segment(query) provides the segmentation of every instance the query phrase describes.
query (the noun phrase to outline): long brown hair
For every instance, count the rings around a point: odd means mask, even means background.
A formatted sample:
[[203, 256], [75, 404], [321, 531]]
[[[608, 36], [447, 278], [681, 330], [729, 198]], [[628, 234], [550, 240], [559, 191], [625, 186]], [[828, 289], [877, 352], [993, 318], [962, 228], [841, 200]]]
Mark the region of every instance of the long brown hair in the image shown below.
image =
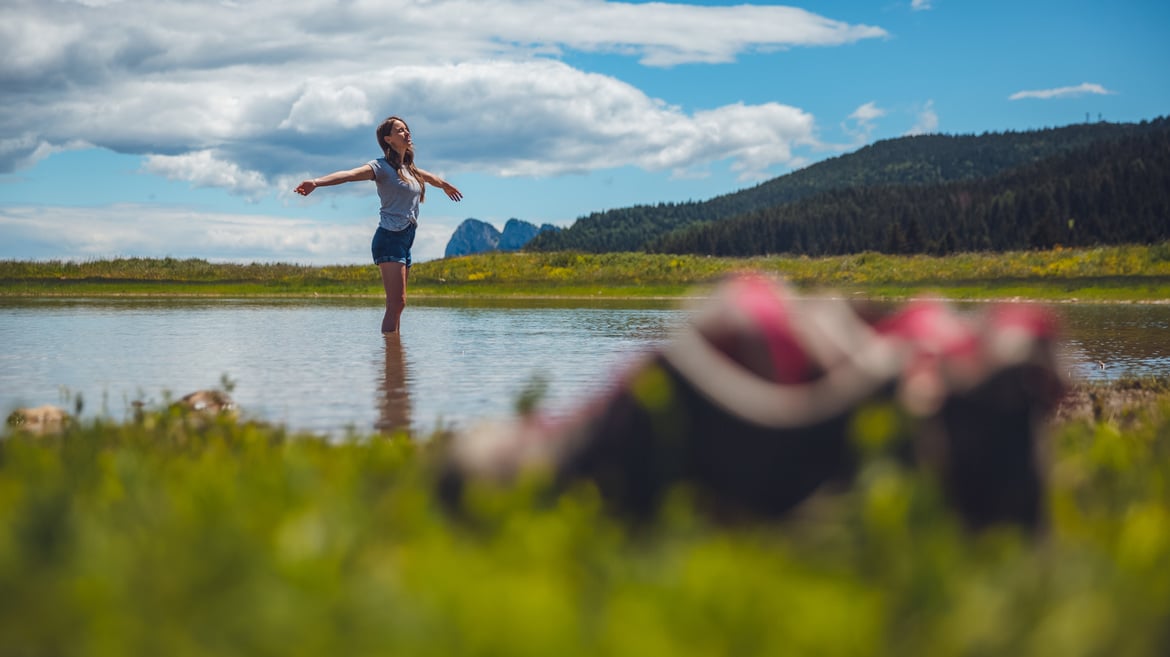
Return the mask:
[[414, 163], [414, 154], [413, 147], [408, 145], [406, 151], [400, 158], [399, 154], [386, 143], [385, 138], [390, 135], [395, 121], [401, 122], [409, 131], [409, 126], [404, 120], [396, 116], [390, 116], [379, 125], [376, 131], [376, 136], [379, 146], [383, 152], [387, 161], [398, 173], [400, 180], [409, 183], [401, 171], [404, 166], [420, 186], [421, 191], [420, 198], [420, 203], [425, 201], [426, 187]]

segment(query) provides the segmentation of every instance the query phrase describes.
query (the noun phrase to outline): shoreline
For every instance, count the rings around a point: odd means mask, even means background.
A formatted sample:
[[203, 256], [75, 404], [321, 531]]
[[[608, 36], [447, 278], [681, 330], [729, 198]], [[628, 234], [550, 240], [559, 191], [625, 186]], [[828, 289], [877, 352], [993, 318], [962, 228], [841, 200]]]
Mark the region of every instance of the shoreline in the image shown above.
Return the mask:
[[[346, 300], [380, 302], [384, 297], [382, 292], [344, 292], [307, 290], [297, 291], [244, 290], [232, 289], [200, 292], [178, 289], [142, 291], [111, 289], [114, 285], [101, 284], [81, 287], [65, 284], [53, 289], [19, 290], [4, 289], [0, 284], [0, 302], [40, 299], [78, 299], [82, 298], [228, 300], [239, 299], [284, 301]], [[978, 295], [940, 294], [939, 286], [903, 287], [900, 293], [878, 292], [860, 288], [798, 286], [802, 294], [859, 301], [895, 302], [915, 299], [970, 303], [1044, 303], [1058, 305], [1085, 304], [1170, 305], [1170, 297], [1137, 297], [1121, 296], [1063, 297], [1040, 293], [1028, 294], [1015, 293], [999, 295], [988, 293]], [[696, 285], [676, 294], [627, 292], [626, 286], [611, 286], [601, 293], [573, 293], [510, 291], [495, 289], [488, 291], [435, 292], [427, 289], [408, 289], [408, 301], [532, 301], [571, 301], [590, 302], [609, 301], [632, 302], [638, 301], [659, 302], [703, 300], [711, 295], [695, 292], [704, 285]]]
[[[949, 256], [893, 255], [871, 252], [845, 256], [769, 256], [738, 258], [634, 253], [487, 253], [417, 263], [412, 269], [408, 295], [411, 299], [597, 301], [669, 301], [706, 296], [704, 290], [729, 274], [755, 272], [783, 279], [800, 294], [831, 295], [862, 300], [899, 301], [915, 298], [934, 298], [962, 302], [991, 301], [1157, 304], [1170, 304], [1170, 242], [1160, 244], [998, 253], [960, 253]], [[349, 299], [382, 299], [384, 294], [376, 267], [360, 264], [315, 266], [284, 263], [219, 264], [197, 259], [119, 258], [81, 262], [0, 260], [0, 300], [45, 297]]]

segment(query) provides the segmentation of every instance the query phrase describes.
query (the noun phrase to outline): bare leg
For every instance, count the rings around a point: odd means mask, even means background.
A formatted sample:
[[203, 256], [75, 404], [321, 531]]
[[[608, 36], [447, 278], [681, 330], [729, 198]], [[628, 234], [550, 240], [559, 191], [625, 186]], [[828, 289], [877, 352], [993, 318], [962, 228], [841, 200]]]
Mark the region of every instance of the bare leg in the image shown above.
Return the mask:
[[382, 262], [379, 267], [386, 297], [386, 308], [381, 329], [384, 334], [397, 332], [399, 328], [400, 318], [406, 303], [406, 290], [409, 270], [403, 263], [393, 262]]

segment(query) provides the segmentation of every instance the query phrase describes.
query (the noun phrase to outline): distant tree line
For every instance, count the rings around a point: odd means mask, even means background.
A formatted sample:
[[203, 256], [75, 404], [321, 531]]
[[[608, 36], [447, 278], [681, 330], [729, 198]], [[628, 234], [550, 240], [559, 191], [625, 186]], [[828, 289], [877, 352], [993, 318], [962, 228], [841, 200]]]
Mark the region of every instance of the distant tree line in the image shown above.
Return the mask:
[[[819, 254], [874, 250], [904, 253], [1019, 248], [1019, 233], [1036, 246], [1052, 243], [1075, 244], [1097, 243], [1096, 233], [1110, 233], [1103, 241], [1117, 241], [1109, 226], [1128, 215], [1130, 187], [1148, 188], [1165, 169], [1156, 153], [1141, 159], [1138, 173], [1127, 172], [1127, 149], [1137, 152], [1167, 135], [1170, 118], [1132, 124], [1084, 124], [1027, 132], [986, 133], [978, 136], [923, 135], [883, 141], [741, 191], [700, 202], [635, 206], [591, 214], [561, 232], [540, 235], [525, 248], [540, 251], [573, 250], [589, 252], [646, 251], [744, 255], [781, 252]], [[1150, 198], [1142, 222], [1157, 225], [1158, 199]], [[1069, 176], [1081, 176], [1094, 187], [1071, 189]], [[1165, 239], [1166, 213], [1162, 211], [1160, 236], [1147, 239]], [[1117, 212], [1104, 206], [1124, 200], [1126, 205]], [[1152, 232], [1128, 226], [1124, 234]], [[1094, 165], [1095, 174], [1081, 169]]]
[[830, 255], [872, 251], [900, 254], [925, 253], [942, 255], [958, 251], [996, 251], [1128, 243], [1147, 243], [1170, 239], [1170, 129], [1098, 143], [986, 179], [933, 185], [891, 185], [842, 189], [790, 204], [760, 210], [722, 221], [694, 226], [665, 235], [646, 246], [647, 251], [741, 256], [780, 253]]

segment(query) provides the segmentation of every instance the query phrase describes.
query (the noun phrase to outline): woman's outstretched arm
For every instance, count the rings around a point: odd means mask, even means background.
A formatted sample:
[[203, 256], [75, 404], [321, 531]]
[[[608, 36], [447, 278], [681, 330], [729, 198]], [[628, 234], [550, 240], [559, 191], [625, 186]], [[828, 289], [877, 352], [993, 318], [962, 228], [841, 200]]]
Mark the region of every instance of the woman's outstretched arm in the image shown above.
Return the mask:
[[310, 180], [305, 180], [293, 190], [300, 195], [307, 196], [318, 187], [337, 185], [349, 182], [374, 179], [374, 173], [372, 168], [368, 163], [353, 169], [338, 171]]
[[462, 199], [462, 193], [453, 185], [441, 178], [431, 173], [421, 169], [417, 169], [419, 175], [424, 182], [430, 184], [443, 190], [452, 201], [459, 201]]

